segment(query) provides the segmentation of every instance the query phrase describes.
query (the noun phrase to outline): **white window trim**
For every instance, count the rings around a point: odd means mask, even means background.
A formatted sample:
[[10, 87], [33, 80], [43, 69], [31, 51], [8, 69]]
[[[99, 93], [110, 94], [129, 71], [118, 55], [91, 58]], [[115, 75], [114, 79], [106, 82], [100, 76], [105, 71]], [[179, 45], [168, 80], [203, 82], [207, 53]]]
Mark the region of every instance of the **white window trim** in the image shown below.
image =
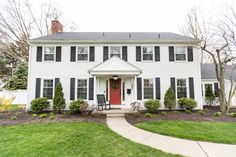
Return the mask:
[[219, 83], [217, 82], [206, 82], [202, 83], [203, 88], [202, 86], [203, 90], [202, 88], [203, 92], [203, 96], [201, 97], [205, 98], [205, 91], [206, 93], [205, 85], [207, 84], [211, 84], [212, 86], [213, 93], [214, 93], [216, 89], [215, 88], [214, 83], [218, 83], [218, 87], [219, 85]]
[[176, 99], [177, 100], [179, 100], [178, 96], [177, 87], [177, 80], [180, 79], [185, 79], [186, 81], [186, 90], [187, 98], [189, 98], [189, 85], [188, 78], [175, 78], [175, 83], [176, 81], [175, 85], [175, 89], [176, 93], [175, 91]]
[[89, 91], [89, 79], [87, 78], [76, 78], [75, 89], [76, 87], [75, 92], [75, 100], [78, 100], [77, 94], [78, 92], [78, 80], [86, 80], [87, 82], [87, 96], [86, 97], [88, 98], [84, 99], [81, 100], [88, 101]]
[[[43, 46], [43, 52], [42, 53], [43, 57], [42, 55], [43, 60], [42, 61], [46, 63], [52, 63], [56, 62], [56, 46], [52, 45], [46, 45], [48, 46]], [[47, 48], [48, 47], [54, 47], [54, 60], [52, 61], [45, 61], [45, 48]]]
[[[142, 46], [141, 47], [141, 61], [145, 63], [146, 61], [148, 63], [156, 61], [155, 60], [155, 55], [154, 50], [155, 52], [154, 46], [150, 45], [144, 45]], [[143, 60], [143, 47], [152, 47], [152, 53], [153, 57], [152, 58], [154, 59], [150, 60]]]
[[49, 99], [47, 100], [51, 102], [52, 101], [54, 97], [55, 83], [55, 79], [53, 78], [41, 78], [41, 86], [40, 84], [41, 88], [40, 93], [41, 97], [43, 97], [43, 92], [44, 84], [44, 80], [53, 80], [53, 93], [52, 94], [53, 98], [51, 99]]
[[[155, 84], [154, 86], [155, 82], [155, 79], [153, 78], [142, 78], [142, 97], [144, 101], [151, 100], [149, 99], [154, 99], [155, 97]], [[147, 79], [153, 80], [153, 98], [148, 99], [144, 99], [144, 80]]]
[[[175, 62], [180, 63], [182, 62], [183, 63], [187, 62], [187, 46], [183, 46], [179, 45], [181, 46], [174, 46], [174, 58]], [[185, 60], [176, 60], [176, 53], [177, 55], [176, 50], [177, 47], [184, 47], [185, 49]]]
[[112, 45], [108, 46], [109, 51], [108, 49], [108, 59], [111, 58], [111, 47], [120, 47], [120, 57], [122, 60], [122, 46], [120, 45]]
[[[86, 45], [77, 45], [76, 48], [76, 62], [82, 63], [86, 63], [89, 62], [89, 59], [90, 55], [89, 57], [90, 51], [90, 46]], [[78, 57], [78, 48], [81, 47], [87, 47], [88, 49], [88, 59], [86, 62], [85, 60], [81, 61], [81, 59], [79, 62]], [[95, 57], [95, 56], [94, 55], [94, 57]]]

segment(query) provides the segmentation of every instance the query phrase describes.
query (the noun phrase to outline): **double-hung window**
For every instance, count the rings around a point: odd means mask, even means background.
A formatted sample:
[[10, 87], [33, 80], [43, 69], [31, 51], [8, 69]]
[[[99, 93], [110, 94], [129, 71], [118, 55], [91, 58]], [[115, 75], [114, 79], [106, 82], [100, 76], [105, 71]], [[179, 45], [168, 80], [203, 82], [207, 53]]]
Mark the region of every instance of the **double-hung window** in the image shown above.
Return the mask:
[[153, 47], [151, 46], [143, 46], [142, 49], [142, 57], [143, 59], [141, 60], [146, 61], [153, 61]]
[[51, 46], [52, 47], [44, 47], [44, 61], [55, 61], [55, 47]]
[[177, 79], [177, 98], [187, 97], [187, 84], [186, 79]]
[[110, 46], [110, 57], [117, 56], [117, 57], [121, 57], [121, 47], [119, 46]]
[[144, 90], [143, 89], [144, 92], [144, 99], [153, 99], [153, 79], [144, 79], [143, 83], [144, 81], [144, 88], [143, 86]]
[[77, 61], [88, 61], [88, 46], [79, 46], [78, 48], [77, 57]]
[[176, 47], [175, 48], [175, 60], [178, 61], [186, 61], [186, 47], [182, 46], [178, 46]]
[[49, 99], [49, 100], [53, 98], [53, 79], [47, 79], [43, 80], [43, 97], [45, 97]]
[[77, 99], [87, 99], [87, 79], [78, 79], [77, 84]]

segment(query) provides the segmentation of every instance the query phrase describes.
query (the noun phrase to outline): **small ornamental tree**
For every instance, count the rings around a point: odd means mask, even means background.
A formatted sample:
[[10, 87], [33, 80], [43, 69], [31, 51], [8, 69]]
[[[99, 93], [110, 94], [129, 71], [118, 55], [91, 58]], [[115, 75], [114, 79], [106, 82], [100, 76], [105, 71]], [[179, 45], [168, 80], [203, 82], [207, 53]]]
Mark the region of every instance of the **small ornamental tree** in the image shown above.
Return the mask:
[[206, 103], [210, 105], [210, 107], [213, 103], [216, 97], [214, 93], [213, 94], [212, 86], [208, 85], [207, 86], [205, 93], [205, 99]]
[[61, 83], [58, 83], [56, 86], [55, 90], [55, 94], [53, 100], [53, 112], [56, 113], [61, 113], [61, 112], [65, 107], [65, 102], [63, 90]]
[[176, 100], [174, 90], [170, 87], [169, 87], [165, 94], [164, 101], [165, 108], [168, 108], [170, 110], [176, 107]]

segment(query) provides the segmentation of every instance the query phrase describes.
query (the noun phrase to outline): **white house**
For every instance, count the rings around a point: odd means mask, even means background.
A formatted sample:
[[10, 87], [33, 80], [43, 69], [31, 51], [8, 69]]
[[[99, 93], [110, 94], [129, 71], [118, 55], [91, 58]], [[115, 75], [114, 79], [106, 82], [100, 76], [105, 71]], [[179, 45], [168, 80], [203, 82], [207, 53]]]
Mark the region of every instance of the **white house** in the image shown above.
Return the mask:
[[[219, 85], [218, 81], [216, 77], [215, 66], [214, 64], [201, 64], [201, 69], [202, 87], [202, 91], [203, 105], [204, 105], [208, 104], [205, 101], [205, 93], [207, 86], [211, 86], [212, 89], [215, 94], [219, 89]], [[225, 85], [225, 93], [227, 100], [229, 95], [231, 83], [230, 80], [231, 72], [232, 74], [232, 78], [235, 86], [236, 82], [236, 71], [234, 70], [233, 69], [234, 66], [232, 65], [227, 65], [225, 68], [225, 81], [224, 79]], [[235, 92], [233, 98], [232, 96], [231, 105], [232, 107], [236, 107], [236, 94]], [[212, 104], [215, 105], [219, 105], [219, 101], [216, 101]]]
[[96, 94], [104, 94], [107, 100], [109, 100], [112, 108], [130, 108], [131, 103], [137, 101], [144, 105], [144, 102], [149, 99], [159, 99], [161, 102], [161, 108], [164, 108], [164, 96], [167, 89], [171, 86], [174, 90], [176, 94], [176, 99], [183, 97], [194, 98], [197, 102], [197, 109], [202, 109], [201, 78], [199, 55], [200, 50], [197, 45], [197, 41], [184, 36], [168, 32], [138, 32], [140, 33], [128, 32], [61, 32], [50, 35], [37, 38], [30, 40], [28, 85], [28, 100], [27, 109], [29, 109], [31, 100], [38, 97], [46, 97], [50, 100], [52, 100], [54, 93], [55, 84], [60, 81], [62, 83], [64, 94], [66, 101], [66, 109], [69, 109], [69, 105], [72, 100], [79, 99], [83, 99], [87, 101], [89, 105], [97, 105]]

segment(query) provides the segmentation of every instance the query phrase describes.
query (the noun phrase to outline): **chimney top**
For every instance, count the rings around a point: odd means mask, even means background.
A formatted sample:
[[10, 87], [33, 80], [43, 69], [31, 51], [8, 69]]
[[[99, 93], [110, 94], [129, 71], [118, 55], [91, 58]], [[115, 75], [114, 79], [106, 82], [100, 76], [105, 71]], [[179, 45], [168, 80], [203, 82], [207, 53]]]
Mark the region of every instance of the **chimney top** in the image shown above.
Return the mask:
[[51, 34], [60, 33], [58, 32], [63, 32], [63, 27], [61, 23], [57, 20], [57, 19], [56, 17], [53, 21], [52, 19], [51, 26]]

